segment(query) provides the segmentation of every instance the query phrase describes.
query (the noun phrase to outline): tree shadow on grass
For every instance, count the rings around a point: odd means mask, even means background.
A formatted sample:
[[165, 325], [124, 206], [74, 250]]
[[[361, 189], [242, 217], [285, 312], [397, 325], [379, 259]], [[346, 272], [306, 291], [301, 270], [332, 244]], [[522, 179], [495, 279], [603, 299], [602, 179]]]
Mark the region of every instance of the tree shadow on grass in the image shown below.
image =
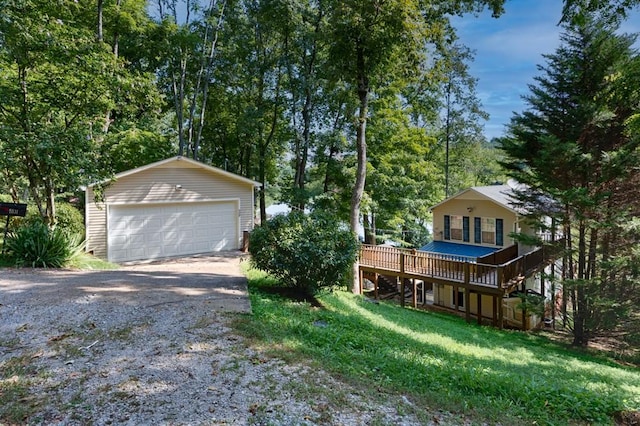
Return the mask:
[[315, 308], [324, 308], [321, 302], [312, 294], [304, 289], [296, 287], [280, 286], [261, 286], [254, 289], [269, 295], [274, 295], [291, 301], [304, 303], [308, 303]]

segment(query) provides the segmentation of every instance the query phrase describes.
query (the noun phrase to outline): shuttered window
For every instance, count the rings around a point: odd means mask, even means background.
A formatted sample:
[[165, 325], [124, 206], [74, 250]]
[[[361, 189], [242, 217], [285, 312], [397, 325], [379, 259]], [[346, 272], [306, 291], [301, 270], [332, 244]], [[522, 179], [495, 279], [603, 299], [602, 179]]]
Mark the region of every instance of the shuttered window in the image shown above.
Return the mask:
[[463, 218], [463, 241], [465, 242], [469, 242], [470, 240], [470, 221], [469, 217], [465, 216]]
[[483, 243], [482, 242], [481, 229], [481, 218], [479, 217], [474, 217], [474, 243], [479, 244]]
[[450, 232], [450, 217], [449, 215], [445, 215], [444, 218], [444, 238], [445, 240], [449, 240], [451, 239]]
[[504, 240], [503, 219], [496, 219], [496, 245], [501, 246], [505, 245], [504, 244]]

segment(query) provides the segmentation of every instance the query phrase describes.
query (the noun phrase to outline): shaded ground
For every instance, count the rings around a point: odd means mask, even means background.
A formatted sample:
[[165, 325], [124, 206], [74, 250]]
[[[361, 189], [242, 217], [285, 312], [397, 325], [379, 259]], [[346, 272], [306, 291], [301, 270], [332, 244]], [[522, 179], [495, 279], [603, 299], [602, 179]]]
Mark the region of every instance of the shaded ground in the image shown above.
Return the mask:
[[283, 425], [326, 424], [425, 424], [413, 416], [411, 402], [387, 400], [382, 393], [364, 394], [318, 370], [311, 371], [303, 365], [287, 365], [281, 360], [266, 357], [233, 333], [229, 325], [233, 319], [250, 313], [246, 282], [239, 269], [240, 257], [235, 255], [194, 258], [125, 266], [121, 270], [88, 272], [20, 269], [0, 269], [0, 423], [37, 424], [130, 424], [260, 424]]

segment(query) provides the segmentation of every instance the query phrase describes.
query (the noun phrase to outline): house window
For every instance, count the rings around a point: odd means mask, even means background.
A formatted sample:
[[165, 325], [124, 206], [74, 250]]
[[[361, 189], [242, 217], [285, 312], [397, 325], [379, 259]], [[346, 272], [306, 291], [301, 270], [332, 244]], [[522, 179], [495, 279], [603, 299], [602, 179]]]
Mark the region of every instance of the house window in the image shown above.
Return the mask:
[[481, 221], [481, 228], [482, 244], [495, 244], [495, 228], [496, 230], [495, 218], [489, 218], [483, 217]]
[[463, 241], [463, 217], [461, 216], [452, 215], [450, 218], [450, 234], [451, 240], [458, 240]]
[[479, 221], [477, 217], [474, 224], [476, 226], [475, 233], [475, 241], [485, 244], [489, 244], [501, 246], [504, 244], [503, 219], [493, 218], [488, 218], [482, 217]]

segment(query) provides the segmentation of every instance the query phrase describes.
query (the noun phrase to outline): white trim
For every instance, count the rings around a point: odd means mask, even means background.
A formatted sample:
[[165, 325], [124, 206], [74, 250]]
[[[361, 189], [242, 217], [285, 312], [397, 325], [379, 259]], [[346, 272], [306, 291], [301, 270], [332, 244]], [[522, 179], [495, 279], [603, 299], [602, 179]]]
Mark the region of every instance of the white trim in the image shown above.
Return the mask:
[[208, 199], [186, 200], [173, 200], [161, 201], [139, 202], [110, 202], [106, 205], [121, 206], [125, 205], [128, 206], [132, 206], [143, 205], [148, 206], [170, 204], [191, 204], [206, 203], [229, 202], [238, 202], [238, 206], [240, 203], [240, 198], [218, 198], [214, 199]]
[[263, 185], [258, 182], [230, 172], [226, 171], [216, 167], [207, 165], [198, 161], [187, 158], [186, 157], [176, 156], [126, 171], [114, 175], [112, 179], [107, 179], [90, 184], [89, 187], [92, 187], [100, 183], [105, 183], [129, 176], [153, 168], [173, 162], [183, 161], [189, 164], [193, 165], [210, 172], [221, 175], [234, 180], [257, 187], [261, 187]]

